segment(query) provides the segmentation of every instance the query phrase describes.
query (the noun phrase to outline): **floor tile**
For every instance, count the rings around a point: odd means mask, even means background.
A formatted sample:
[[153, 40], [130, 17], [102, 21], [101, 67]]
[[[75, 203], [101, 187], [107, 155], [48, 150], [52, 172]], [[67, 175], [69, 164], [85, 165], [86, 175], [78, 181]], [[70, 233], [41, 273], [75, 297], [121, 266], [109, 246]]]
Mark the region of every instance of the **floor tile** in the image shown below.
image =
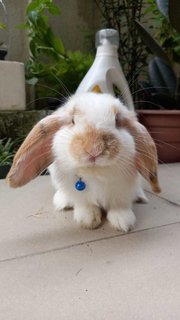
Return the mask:
[[179, 299], [180, 295], [180, 252], [179, 248], [180, 238], [180, 224], [163, 227], [159, 227], [110, 239], [106, 239], [47, 253], [0, 263], [0, 312], [2, 319], [11, 320], [50, 320], [80, 320], [105, 320], [109, 319], [120, 320], [157, 320], [175, 320], [180, 319]]

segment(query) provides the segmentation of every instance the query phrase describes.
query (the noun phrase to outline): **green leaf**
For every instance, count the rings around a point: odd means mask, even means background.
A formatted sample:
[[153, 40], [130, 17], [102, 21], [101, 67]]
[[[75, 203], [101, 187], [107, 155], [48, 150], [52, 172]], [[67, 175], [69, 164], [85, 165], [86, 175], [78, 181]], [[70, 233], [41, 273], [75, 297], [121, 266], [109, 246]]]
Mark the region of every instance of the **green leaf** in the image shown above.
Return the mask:
[[31, 22], [34, 27], [35, 27], [36, 23], [37, 23], [38, 15], [38, 11], [34, 10], [35, 11], [30, 11], [28, 14], [28, 20]]
[[14, 155], [13, 147], [13, 143], [10, 137], [9, 139], [8, 139], [4, 138], [6, 139], [1, 139], [0, 142], [0, 164], [6, 164], [11, 163]]
[[145, 16], [150, 13], [151, 15], [152, 11], [152, 7], [150, 5], [144, 12], [144, 16]]
[[48, 10], [52, 15], [59, 15], [61, 11], [60, 11], [59, 7], [52, 3], [49, 7]]
[[37, 9], [38, 9], [39, 5], [39, 1], [38, 0], [34, 0], [32, 1], [31, 1], [29, 5], [28, 5], [26, 10], [26, 14], [28, 14], [33, 11]]
[[64, 47], [62, 42], [59, 38], [55, 36], [51, 28], [48, 28], [47, 32], [46, 37], [49, 43], [49, 46], [52, 46], [53, 49], [54, 47], [54, 51], [61, 55], [63, 55], [65, 52]]
[[62, 41], [57, 37], [54, 37], [53, 40], [54, 47], [56, 51], [62, 55], [66, 52], [65, 51]]

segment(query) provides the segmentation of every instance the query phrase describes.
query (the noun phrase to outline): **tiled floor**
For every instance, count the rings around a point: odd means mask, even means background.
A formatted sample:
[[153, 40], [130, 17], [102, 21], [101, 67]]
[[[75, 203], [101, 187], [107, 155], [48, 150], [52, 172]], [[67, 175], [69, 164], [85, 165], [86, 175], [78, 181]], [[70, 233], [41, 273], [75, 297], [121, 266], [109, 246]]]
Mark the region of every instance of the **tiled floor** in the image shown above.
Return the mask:
[[136, 228], [130, 234], [123, 234], [112, 229], [106, 221], [98, 230], [82, 230], [74, 222], [72, 218], [72, 212], [55, 213], [52, 204], [53, 190], [48, 176], [40, 177], [24, 187], [16, 190], [9, 189], [4, 181], [0, 180], [0, 319], [5, 320], [82, 320], [135, 320], [149, 320], [158, 319], [176, 320], [180, 319], [180, 164], [173, 164], [160, 166], [160, 179], [163, 191], [160, 196], [156, 196], [148, 191], [149, 204], [145, 205], [136, 204], [135, 209], [137, 220]]

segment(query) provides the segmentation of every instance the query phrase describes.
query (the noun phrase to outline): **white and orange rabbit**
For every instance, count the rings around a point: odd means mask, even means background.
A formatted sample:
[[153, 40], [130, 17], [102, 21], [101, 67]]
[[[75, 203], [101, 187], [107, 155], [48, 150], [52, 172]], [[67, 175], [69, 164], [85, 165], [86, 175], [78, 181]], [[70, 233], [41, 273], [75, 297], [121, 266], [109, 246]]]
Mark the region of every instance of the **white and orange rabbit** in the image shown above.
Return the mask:
[[57, 210], [70, 205], [74, 207], [74, 219], [82, 226], [88, 228], [95, 228], [101, 224], [101, 208], [107, 212], [107, 218], [113, 227], [126, 232], [133, 227], [136, 219], [132, 209], [133, 202], [137, 195], [145, 197], [140, 185], [140, 174], [150, 183], [154, 192], [160, 192], [157, 175], [157, 156], [155, 144], [145, 128], [137, 121], [135, 113], [130, 111], [117, 99], [108, 94], [87, 93], [73, 95], [64, 106], [60, 108], [52, 115], [48, 116], [39, 122], [32, 130], [16, 154], [12, 167], [7, 178], [10, 186], [17, 187], [25, 184], [40, 174], [43, 170], [49, 166], [52, 178], [56, 191], [54, 198], [54, 204]]

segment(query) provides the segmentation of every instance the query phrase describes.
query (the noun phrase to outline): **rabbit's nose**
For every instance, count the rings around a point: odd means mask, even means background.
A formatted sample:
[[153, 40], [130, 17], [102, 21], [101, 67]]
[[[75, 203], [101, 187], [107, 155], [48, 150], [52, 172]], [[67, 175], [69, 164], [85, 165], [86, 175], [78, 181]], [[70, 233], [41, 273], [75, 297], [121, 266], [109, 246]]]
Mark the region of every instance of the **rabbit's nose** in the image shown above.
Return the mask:
[[98, 150], [100, 151], [95, 151], [91, 150], [93, 151], [87, 152], [87, 153], [89, 157], [89, 161], [93, 162], [97, 161], [95, 160], [102, 155], [103, 151]]

